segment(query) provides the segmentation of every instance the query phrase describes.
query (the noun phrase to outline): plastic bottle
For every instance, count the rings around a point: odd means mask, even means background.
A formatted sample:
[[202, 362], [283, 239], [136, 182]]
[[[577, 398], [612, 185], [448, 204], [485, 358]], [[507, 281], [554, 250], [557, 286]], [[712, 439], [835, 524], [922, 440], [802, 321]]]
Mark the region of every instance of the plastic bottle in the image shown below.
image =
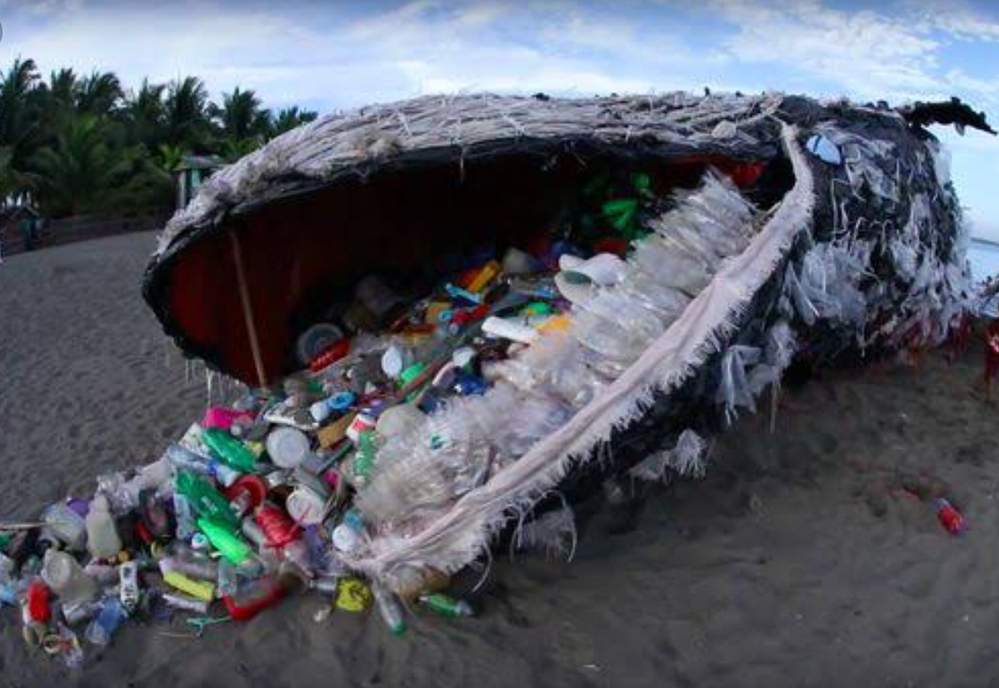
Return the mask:
[[207, 614], [209, 606], [209, 602], [179, 593], [164, 593], [162, 596], [163, 601], [170, 607], [201, 614]]
[[201, 517], [208, 517], [220, 523], [233, 527], [238, 527], [239, 522], [229, 506], [228, 501], [205, 480], [191, 471], [180, 471], [176, 478], [176, 489], [188, 499], [195, 512]]
[[310, 580], [310, 588], [331, 596], [336, 597], [338, 590], [340, 580], [340, 576], [330, 575], [324, 575]]
[[224, 523], [220, 523], [212, 519], [203, 517], [198, 520], [198, 526], [209, 539], [214, 547], [231, 562], [238, 566], [251, 556], [252, 551], [249, 545], [238, 536], [236, 528]]
[[158, 566], [161, 572], [174, 571], [193, 578], [212, 581], [218, 577], [218, 565], [210, 559], [197, 557], [189, 553], [177, 552], [160, 560]]
[[241, 526], [241, 532], [258, 548], [263, 548], [269, 546], [269, 541], [266, 534], [255, 521], [251, 515], [243, 519]]
[[14, 561], [1, 552], [0, 553], [0, 584], [6, 584], [11, 582], [16, 567]]
[[255, 580], [248, 585], [239, 589], [236, 594], [223, 596], [223, 601], [230, 615], [234, 620], [243, 621], [250, 619], [263, 610], [276, 604], [285, 596], [285, 591], [278, 581], [271, 577], [266, 577]]
[[240, 473], [217, 460], [202, 456], [178, 444], [173, 444], [168, 447], [166, 454], [167, 459], [176, 469], [192, 471], [201, 475], [213, 477], [225, 486], [229, 486], [239, 478]]
[[110, 509], [108, 499], [99, 493], [91, 502], [90, 510], [86, 518], [87, 542], [87, 549], [93, 557], [99, 559], [111, 558], [117, 555], [122, 549], [122, 543], [117, 531]]
[[120, 581], [119, 590], [119, 598], [122, 605], [126, 612], [130, 613], [135, 610], [139, 602], [138, 562], [133, 560], [122, 564], [119, 568]]
[[85, 520], [78, 514], [63, 503], [58, 503], [50, 506], [43, 511], [41, 520], [45, 522], [53, 534], [69, 549], [75, 551], [84, 551], [86, 547], [87, 534]]
[[354, 481], [358, 487], [363, 487], [367, 485], [374, 466], [376, 449], [374, 443], [374, 432], [369, 430], [359, 432], [357, 450], [352, 461], [351, 466]]
[[236, 567], [227, 559], [223, 558], [218, 562], [217, 575], [217, 583], [216, 592], [219, 597], [231, 596], [235, 594], [238, 588], [238, 577]]
[[214, 597], [215, 587], [213, 583], [205, 581], [201, 581], [192, 579], [179, 572], [163, 566], [163, 562], [161, 562], [161, 569], [163, 573], [163, 580], [169, 585], [195, 598], [210, 602]]
[[255, 472], [257, 459], [253, 452], [241, 442], [226, 431], [215, 429], [205, 429], [202, 433], [202, 439], [212, 452], [223, 462], [235, 470], [243, 472]]
[[353, 392], [345, 391], [336, 394], [326, 399], [316, 402], [310, 406], [310, 413], [315, 420], [319, 423], [326, 421], [329, 417], [335, 413], [342, 413], [349, 409], [355, 402], [356, 396]]
[[945, 529], [953, 535], [960, 535], [968, 528], [960, 512], [945, 498], [938, 498], [935, 502], [938, 520]]
[[372, 587], [372, 591], [378, 606], [380, 614], [392, 633], [396, 635], [402, 635], [406, 630], [406, 625], [404, 615], [401, 606], [393, 594], [386, 588], [378, 582], [373, 582]]
[[282, 556], [285, 560], [294, 564], [310, 578], [315, 575], [307, 545], [300, 538], [285, 545], [282, 549]]
[[179, 492], [175, 491], [172, 495], [175, 519], [177, 524], [176, 534], [179, 539], [183, 540], [187, 540], [195, 533], [196, 527], [193, 511], [190, 502], [186, 496]]
[[257, 524], [266, 535], [270, 544], [279, 547], [283, 547], [290, 542], [300, 537], [301, 528], [279, 507], [269, 502], [264, 502], [259, 506], [254, 515]]
[[127, 615], [118, 598], [109, 598], [105, 602], [100, 612], [87, 628], [85, 638], [90, 642], [97, 645], [105, 646], [109, 644], [116, 630]]
[[439, 614], [450, 617], [461, 617], [465, 616], [469, 617], [474, 615], [474, 611], [470, 605], [464, 600], [457, 600], [449, 596], [442, 593], [433, 593], [429, 594], [420, 595], [419, 600], [428, 607]]
[[62, 608], [63, 617], [68, 625], [75, 625], [94, 618], [102, 608], [101, 602], [91, 601], [74, 604], [69, 604], [63, 603]]

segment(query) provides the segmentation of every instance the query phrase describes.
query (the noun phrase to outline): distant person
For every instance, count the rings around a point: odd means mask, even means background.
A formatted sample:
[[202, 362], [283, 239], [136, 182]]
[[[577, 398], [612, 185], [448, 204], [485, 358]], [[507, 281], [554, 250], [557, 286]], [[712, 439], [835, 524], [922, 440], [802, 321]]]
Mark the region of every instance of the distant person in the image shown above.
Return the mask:
[[985, 331], [985, 368], [984, 375], [985, 397], [987, 402], [992, 402], [993, 385], [996, 377], [999, 376], [999, 318], [990, 322]]

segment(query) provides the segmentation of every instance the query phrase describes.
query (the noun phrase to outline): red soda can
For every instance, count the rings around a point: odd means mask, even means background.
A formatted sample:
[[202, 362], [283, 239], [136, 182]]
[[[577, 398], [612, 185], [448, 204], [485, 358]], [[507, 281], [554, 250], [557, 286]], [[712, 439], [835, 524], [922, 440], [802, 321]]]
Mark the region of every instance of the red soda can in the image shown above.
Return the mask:
[[963, 517], [957, 509], [945, 498], [940, 498], [935, 501], [937, 509], [937, 516], [939, 521], [944, 528], [953, 535], [961, 535], [967, 528]]

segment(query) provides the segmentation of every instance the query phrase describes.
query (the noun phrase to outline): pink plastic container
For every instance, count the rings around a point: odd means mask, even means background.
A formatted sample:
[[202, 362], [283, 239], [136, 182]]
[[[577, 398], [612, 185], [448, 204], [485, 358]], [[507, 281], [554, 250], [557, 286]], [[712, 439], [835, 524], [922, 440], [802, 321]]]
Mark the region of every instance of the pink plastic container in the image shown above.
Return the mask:
[[211, 407], [206, 410], [202, 425], [206, 429], [211, 428], [225, 430], [229, 430], [235, 422], [240, 421], [252, 422], [253, 416], [249, 413], [228, 408], [220, 407]]

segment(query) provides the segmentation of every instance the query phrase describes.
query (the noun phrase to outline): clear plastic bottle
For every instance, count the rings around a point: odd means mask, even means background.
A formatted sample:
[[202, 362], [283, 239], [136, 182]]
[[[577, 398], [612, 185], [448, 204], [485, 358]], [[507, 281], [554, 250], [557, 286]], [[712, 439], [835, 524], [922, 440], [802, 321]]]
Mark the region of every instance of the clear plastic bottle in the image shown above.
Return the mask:
[[381, 584], [376, 581], [372, 583], [372, 589], [380, 614], [392, 633], [396, 635], [402, 635], [406, 630], [406, 626], [404, 614], [401, 606], [394, 594]]
[[91, 501], [90, 510], [86, 518], [87, 540], [87, 549], [93, 557], [99, 559], [111, 558], [117, 555], [122, 549], [122, 543], [117, 531], [107, 498], [103, 494], [99, 494]]
[[219, 597], [231, 596], [236, 594], [238, 587], [238, 579], [236, 567], [225, 558], [221, 558], [218, 563], [217, 576], [217, 585], [216, 592]]
[[192, 508], [190, 502], [187, 497], [179, 492], [173, 492], [172, 497], [175, 517], [177, 525], [176, 534], [179, 539], [186, 541], [196, 532], [196, 524]]
[[85, 638], [90, 642], [97, 645], [105, 646], [109, 644], [116, 630], [127, 615], [120, 601], [116, 598], [109, 598], [105, 602], [100, 612], [87, 628]]

